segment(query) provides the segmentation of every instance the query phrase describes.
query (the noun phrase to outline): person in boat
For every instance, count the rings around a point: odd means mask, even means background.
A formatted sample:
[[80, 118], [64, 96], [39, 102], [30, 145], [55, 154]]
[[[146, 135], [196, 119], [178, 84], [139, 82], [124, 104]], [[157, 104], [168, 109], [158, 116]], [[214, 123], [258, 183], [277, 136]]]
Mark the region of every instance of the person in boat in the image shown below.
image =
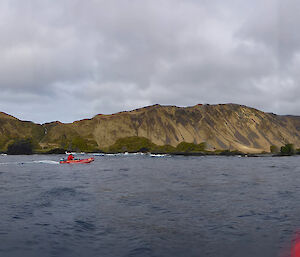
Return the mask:
[[68, 156], [67, 160], [74, 160], [74, 156], [71, 154], [69, 155]]

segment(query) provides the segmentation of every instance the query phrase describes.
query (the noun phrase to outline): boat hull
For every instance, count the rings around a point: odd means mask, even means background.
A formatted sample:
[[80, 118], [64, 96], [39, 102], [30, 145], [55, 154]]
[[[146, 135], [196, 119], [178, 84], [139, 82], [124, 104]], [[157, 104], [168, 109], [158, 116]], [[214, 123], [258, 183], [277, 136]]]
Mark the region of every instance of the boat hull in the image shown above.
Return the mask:
[[88, 158], [86, 159], [70, 160], [62, 160], [61, 159], [60, 164], [80, 164], [89, 163], [94, 161], [94, 158]]

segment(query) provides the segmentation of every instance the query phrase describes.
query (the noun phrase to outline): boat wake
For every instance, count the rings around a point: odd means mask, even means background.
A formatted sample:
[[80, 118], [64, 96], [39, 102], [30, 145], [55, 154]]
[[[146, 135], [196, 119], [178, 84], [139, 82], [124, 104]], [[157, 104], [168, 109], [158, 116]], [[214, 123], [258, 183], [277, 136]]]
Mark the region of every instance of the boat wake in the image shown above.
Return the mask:
[[6, 162], [0, 163], [0, 165], [19, 165], [32, 164], [36, 163], [34, 164], [47, 164], [54, 165], [52, 164], [56, 165], [60, 163], [58, 161], [48, 160], [37, 160], [39, 161], [35, 161], [19, 162]]
[[58, 161], [48, 160], [40, 160], [38, 161], [33, 161], [33, 163], [37, 163], [50, 164], [59, 164], [59, 162]]

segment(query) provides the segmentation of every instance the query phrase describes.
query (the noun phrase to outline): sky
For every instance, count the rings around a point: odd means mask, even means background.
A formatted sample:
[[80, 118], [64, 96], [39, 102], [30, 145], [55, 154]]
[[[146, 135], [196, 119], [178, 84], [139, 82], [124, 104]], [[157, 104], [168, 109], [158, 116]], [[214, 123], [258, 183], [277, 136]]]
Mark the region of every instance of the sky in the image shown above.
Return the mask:
[[92, 0], [86, 1], [80, 0], [0, 0], [0, 110], [23, 120], [31, 120], [38, 123], [54, 121], [70, 122], [85, 118], [90, 118], [99, 113], [108, 114], [155, 104], [185, 106], [190, 106], [198, 104], [236, 103], [254, 107], [267, 112], [300, 115], [300, 35], [298, 27], [300, 23], [300, 0], [294, 0], [162, 0]]

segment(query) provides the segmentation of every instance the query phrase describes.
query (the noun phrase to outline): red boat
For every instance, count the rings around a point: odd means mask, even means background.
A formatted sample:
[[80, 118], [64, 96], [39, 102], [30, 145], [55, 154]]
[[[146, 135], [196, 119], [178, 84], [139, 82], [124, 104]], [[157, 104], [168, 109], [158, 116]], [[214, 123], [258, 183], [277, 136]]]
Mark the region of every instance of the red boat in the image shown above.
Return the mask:
[[81, 159], [65, 160], [66, 159], [60, 160], [60, 164], [71, 164], [75, 163], [73, 164], [89, 163], [94, 161], [94, 158], [92, 157], [90, 158], [85, 159]]

